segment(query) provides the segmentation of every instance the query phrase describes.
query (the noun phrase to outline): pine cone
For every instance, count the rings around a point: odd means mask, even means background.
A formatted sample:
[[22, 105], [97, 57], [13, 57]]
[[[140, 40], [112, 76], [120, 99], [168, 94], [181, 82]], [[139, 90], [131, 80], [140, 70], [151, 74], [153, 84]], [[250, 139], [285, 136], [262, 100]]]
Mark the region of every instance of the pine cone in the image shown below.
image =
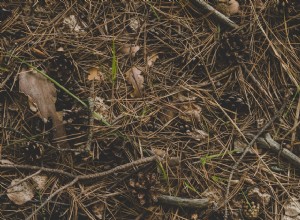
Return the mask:
[[256, 203], [252, 201], [250, 204], [247, 204], [247, 202], [244, 202], [243, 208], [242, 211], [244, 218], [248, 220], [252, 220], [257, 219], [259, 214], [260, 208], [260, 204], [258, 203]]
[[156, 174], [154, 173], [149, 173], [145, 174], [141, 172], [139, 172], [135, 178], [131, 178], [129, 181], [129, 186], [134, 197], [138, 199], [140, 204], [144, 206], [150, 205], [157, 202], [158, 201], [157, 196], [157, 186], [160, 183]]
[[41, 144], [34, 142], [28, 141], [30, 142], [27, 142], [23, 152], [24, 157], [30, 160], [31, 161], [35, 161], [41, 159], [44, 153], [44, 146]]
[[220, 47], [218, 55], [219, 59], [225, 60], [224, 59], [226, 56], [228, 64], [235, 64], [240, 62], [238, 61], [243, 61], [248, 59], [249, 57], [249, 53], [246, 47], [245, 41], [247, 40], [240, 35], [242, 34], [232, 33], [227, 32], [222, 35], [220, 42]]
[[230, 93], [223, 95], [220, 99], [220, 103], [222, 107], [226, 109], [231, 111], [236, 112], [239, 114], [244, 113], [248, 113], [249, 107], [248, 109], [248, 104], [247, 104], [242, 96], [238, 93]]

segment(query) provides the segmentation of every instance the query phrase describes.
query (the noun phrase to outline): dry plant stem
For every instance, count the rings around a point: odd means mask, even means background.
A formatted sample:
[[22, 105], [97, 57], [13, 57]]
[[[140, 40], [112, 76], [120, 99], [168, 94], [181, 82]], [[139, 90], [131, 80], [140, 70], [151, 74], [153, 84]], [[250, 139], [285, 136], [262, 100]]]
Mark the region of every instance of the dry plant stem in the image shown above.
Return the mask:
[[209, 199], [193, 199], [177, 197], [171, 196], [162, 195], [158, 196], [158, 201], [162, 204], [177, 206], [181, 207], [196, 208], [204, 208], [208, 206], [209, 204]]
[[273, 140], [270, 134], [268, 132], [263, 139], [262, 137], [261, 137], [257, 139], [257, 143], [268, 149], [270, 149], [277, 153], [278, 153], [287, 160], [298, 168], [300, 168], [300, 158], [296, 155], [287, 149], [286, 148], [282, 148], [280, 144]]
[[236, 29], [240, 27], [234, 22], [228, 18], [228, 17], [221, 13], [217, 10], [211, 6], [203, 0], [193, 0], [193, 2], [194, 2], [206, 10], [212, 13], [216, 18], [217, 19], [228, 26], [234, 29]]
[[53, 198], [65, 189], [75, 184], [78, 180], [78, 178], [76, 178], [67, 184], [63, 186], [49, 196], [39, 207], [26, 218], [26, 220], [30, 220], [33, 219], [34, 215], [45, 206], [48, 202], [52, 200], [52, 198]]
[[264, 133], [267, 128], [279, 117], [280, 117], [284, 110], [286, 105], [287, 105], [287, 101], [286, 101], [281, 108], [268, 122], [264, 127], [262, 127], [260, 131], [255, 135], [251, 141], [247, 146], [243, 153], [240, 157], [236, 162], [232, 168], [232, 170], [230, 173], [226, 190], [225, 199], [224, 203], [225, 209], [224, 220], [227, 220], [228, 218], [228, 211], [227, 206], [230, 188], [230, 184], [233, 176], [233, 174], [238, 167], [242, 160], [245, 156], [249, 150], [260, 136]]

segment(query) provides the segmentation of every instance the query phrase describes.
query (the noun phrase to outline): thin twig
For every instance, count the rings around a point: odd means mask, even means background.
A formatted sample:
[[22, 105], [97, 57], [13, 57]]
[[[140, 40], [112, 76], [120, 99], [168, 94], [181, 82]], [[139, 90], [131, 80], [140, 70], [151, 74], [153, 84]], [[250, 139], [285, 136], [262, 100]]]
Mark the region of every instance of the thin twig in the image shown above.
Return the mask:
[[256, 141], [265, 131], [277, 118], [281, 116], [287, 104], [287, 101], [285, 101], [280, 110], [267, 122], [265, 126], [263, 126], [260, 130], [253, 138], [249, 144], [248, 144], [243, 153], [240, 157], [236, 162], [232, 168], [229, 178], [226, 190], [224, 205], [225, 207], [224, 220], [227, 220], [228, 218], [228, 211], [227, 206], [231, 182], [233, 175], [234, 171], [235, 172], [242, 160], [245, 156], [249, 150], [253, 145]]

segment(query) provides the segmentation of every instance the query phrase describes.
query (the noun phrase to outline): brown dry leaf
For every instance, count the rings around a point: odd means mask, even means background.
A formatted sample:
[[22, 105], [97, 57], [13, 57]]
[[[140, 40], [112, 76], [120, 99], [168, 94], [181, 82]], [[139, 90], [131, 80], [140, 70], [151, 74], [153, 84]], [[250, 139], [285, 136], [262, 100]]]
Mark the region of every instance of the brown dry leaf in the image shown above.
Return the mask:
[[[51, 118], [53, 123], [53, 127], [55, 127], [54, 138], [57, 139], [61, 139], [65, 137], [66, 133], [64, 128], [63, 123], [59, 118], [57, 114], [55, 106], [56, 98], [56, 90], [53, 84], [44, 77], [44, 76], [33, 70], [26, 70], [24, 67], [19, 74], [19, 86], [20, 92], [22, 92], [29, 97], [30, 102], [35, 104], [37, 106], [40, 116], [45, 123], [48, 122], [48, 118]], [[66, 148], [67, 142], [62, 143]]]
[[143, 93], [143, 89], [144, 77], [141, 75], [142, 71], [135, 67], [130, 68], [125, 74], [128, 83], [130, 83], [132, 85], [134, 90], [132, 94], [133, 97], [141, 97]]
[[23, 179], [13, 179], [11, 183], [7, 190], [7, 195], [10, 200], [14, 203], [18, 205], [22, 205], [27, 202], [31, 200], [34, 196], [34, 192], [33, 188], [29, 182], [27, 181], [21, 182], [23, 183], [17, 184]]
[[159, 57], [156, 53], [153, 54], [147, 57], [147, 63], [148, 67], [152, 67], [156, 61]]
[[102, 82], [104, 79], [103, 75], [99, 70], [98, 68], [94, 67], [93, 67], [89, 69], [88, 80], [90, 81], [94, 80]]
[[134, 57], [136, 53], [140, 50], [140, 46], [136, 45], [137, 46], [132, 46], [128, 44], [126, 44], [120, 49], [122, 50], [120, 50], [122, 54], [126, 55], [130, 55], [130, 56]]

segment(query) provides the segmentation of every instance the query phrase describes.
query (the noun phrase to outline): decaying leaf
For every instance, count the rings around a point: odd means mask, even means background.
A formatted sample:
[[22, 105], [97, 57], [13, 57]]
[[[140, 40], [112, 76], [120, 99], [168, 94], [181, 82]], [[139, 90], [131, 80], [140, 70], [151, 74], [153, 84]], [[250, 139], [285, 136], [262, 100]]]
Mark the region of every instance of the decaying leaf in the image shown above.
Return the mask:
[[292, 217], [292, 219], [300, 219], [300, 203], [297, 197], [291, 197], [284, 205], [284, 217], [288, 217], [286, 218], [287, 220], [289, 216], [290, 217]]
[[135, 67], [130, 68], [125, 74], [128, 83], [130, 83], [132, 85], [134, 90], [132, 94], [133, 97], [141, 97], [143, 93], [143, 89], [144, 77], [141, 75], [142, 71]]
[[71, 15], [68, 17], [64, 18], [63, 23], [67, 25], [70, 29], [75, 31], [76, 32], [84, 32], [83, 28], [80, 26], [75, 16], [76, 15]]
[[31, 200], [34, 196], [34, 191], [32, 185], [27, 181], [21, 182], [23, 183], [17, 184], [23, 179], [13, 179], [11, 183], [7, 190], [7, 195], [10, 200], [14, 203], [18, 205], [22, 205], [27, 202]]
[[99, 70], [99, 68], [93, 67], [89, 69], [88, 80], [91, 81], [93, 80], [100, 81], [100, 82], [104, 80], [104, 76], [103, 75]]
[[105, 209], [105, 205], [104, 203], [100, 201], [101, 202], [99, 202], [92, 206], [92, 210], [93, 214], [97, 217], [96, 218], [100, 220], [103, 219]]
[[156, 61], [159, 57], [156, 53], [153, 54], [147, 57], [147, 63], [148, 67], [152, 67]]
[[120, 49], [122, 50], [120, 50], [122, 54], [126, 55], [130, 55], [130, 56], [134, 57], [136, 53], [140, 50], [140, 46], [136, 45], [137, 46], [128, 45], [130, 44], [126, 44]]
[[104, 120], [109, 121], [110, 121], [110, 119], [114, 118], [114, 116], [112, 112], [111, 110], [110, 112], [110, 107], [104, 103], [104, 99], [100, 97], [95, 97], [94, 104], [95, 110], [94, 108], [95, 112], [96, 112], [103, 116]]
[[[52, 119], [53, 127], [55, 128], [54, 137], [56, 139], [61, 139], [65, 138], [66, 134], [63, 123], [59, 118], [57, 114], [55, 106], [56, 99], [57, 93], [56, 95], [56, 90], [53, 84], [45, 78], [45, 77], [34, 70], [30, 69], [30, 70], [23, 68], [19, 75], [19, 86], [20, 92], [22, 92], [29, 97], [30, 102], [34, 103], [38, 110], [40, 116], [45, 123], [48, 122], [49, 117]], [[63, 142], [62, 145], [67, 143]]]

